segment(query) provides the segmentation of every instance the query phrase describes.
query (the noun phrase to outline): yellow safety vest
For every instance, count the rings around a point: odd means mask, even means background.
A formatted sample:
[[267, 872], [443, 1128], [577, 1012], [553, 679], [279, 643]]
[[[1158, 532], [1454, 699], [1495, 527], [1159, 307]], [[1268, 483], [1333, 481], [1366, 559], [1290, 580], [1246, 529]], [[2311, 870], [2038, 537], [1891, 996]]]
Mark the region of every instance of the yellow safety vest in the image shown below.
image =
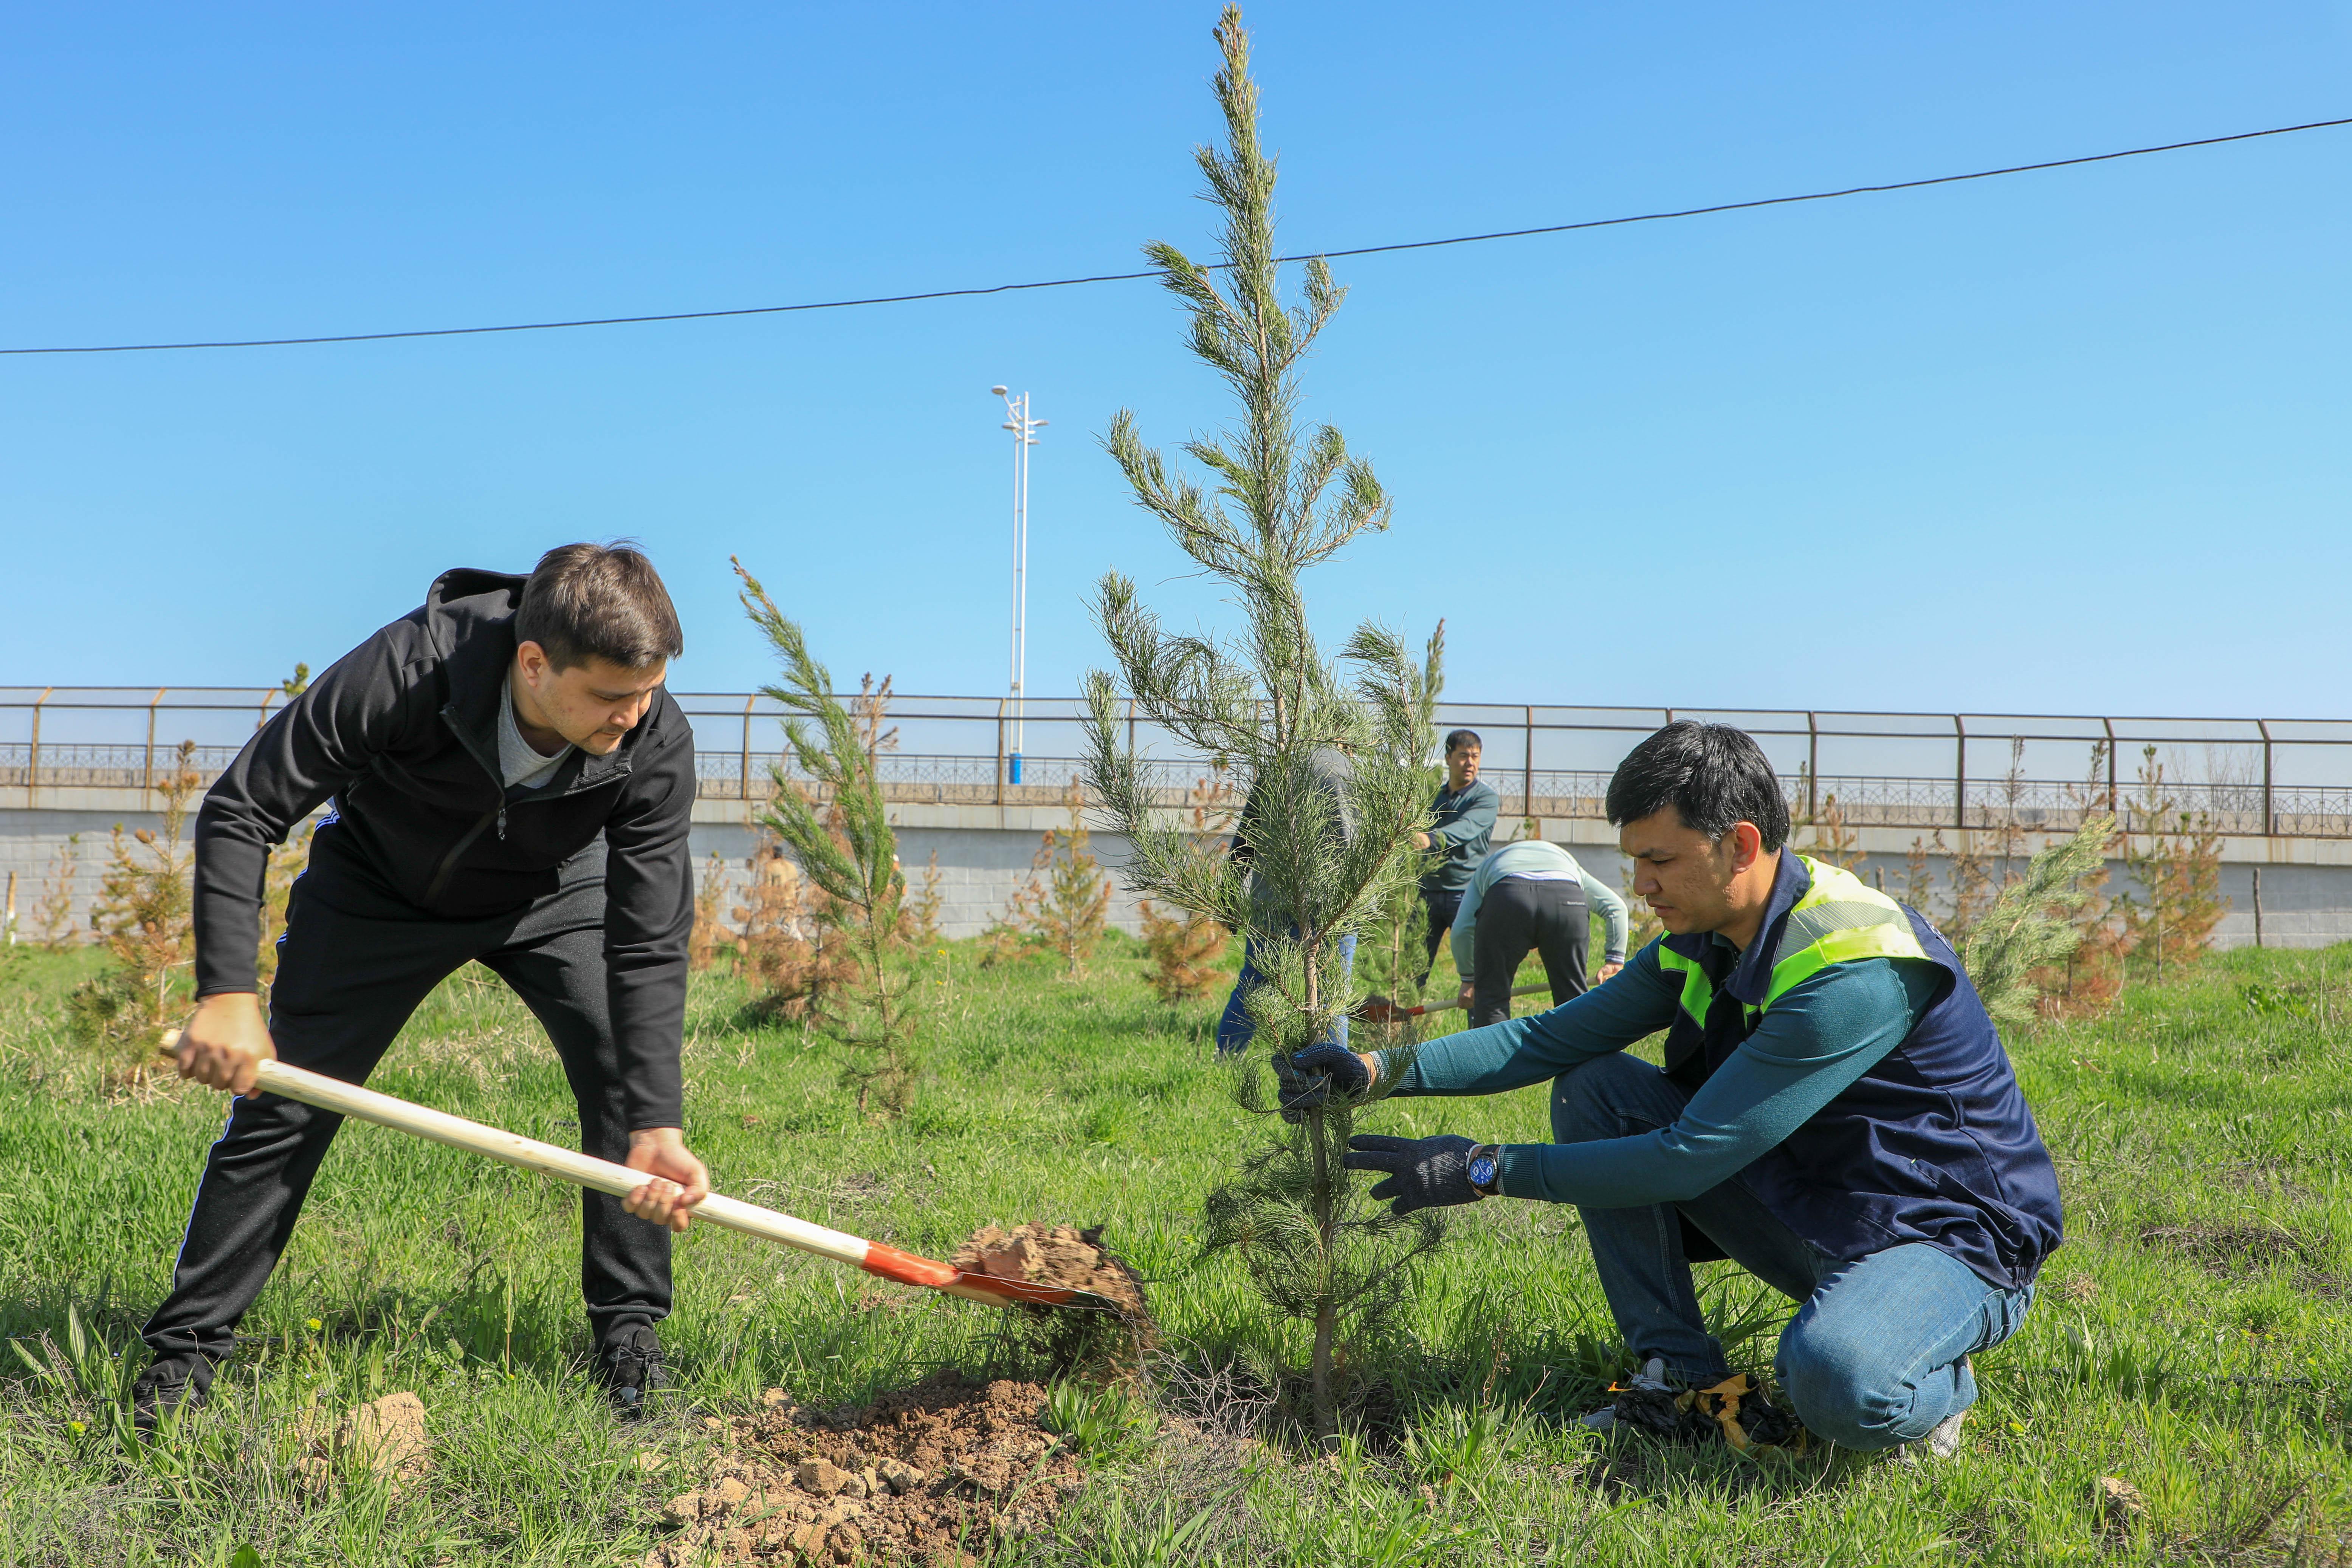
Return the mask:
[[[1905, 958], [1933, 962], [1916, 938], [1907, 916], [1898, 902], [1844, 870], [1800, 856], [1811, 879], [1809, 889], [1790, 909], [1771, 957], [1769, 984], [1764, 1003], [1747, 1006], [1750, 1025], [1790, 988], [1832, 964], [1874, 957]], [[1662, 971], [1681, 975], [1681, 1009], [1703, 1030], [1714, 998], [1714, 986], [1696, 958], [1674, 950], [1670, 938], [1659, 943], [1656, 957]]]

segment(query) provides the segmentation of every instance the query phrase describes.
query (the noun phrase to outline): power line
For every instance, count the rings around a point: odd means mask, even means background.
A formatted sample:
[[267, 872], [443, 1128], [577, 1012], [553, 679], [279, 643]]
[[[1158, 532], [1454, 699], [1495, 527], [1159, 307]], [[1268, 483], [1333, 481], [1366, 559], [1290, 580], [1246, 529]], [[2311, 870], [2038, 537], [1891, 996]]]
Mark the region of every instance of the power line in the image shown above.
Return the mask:
[[[1163, 275], [1156, 269], [781, 305], [490, 325], [247, 340], [0, 348], [0, 355], [79, 354], [293, 346], [470, 335], [705, 320], [866, 307], [1153, 279]], [[1330, 250], [1276, 258], [1285, 262], [1357, 257], [1588, 230], [1923, 188], [2352, 125], [2349, 117], [1973, 172], [1532, 227]]]

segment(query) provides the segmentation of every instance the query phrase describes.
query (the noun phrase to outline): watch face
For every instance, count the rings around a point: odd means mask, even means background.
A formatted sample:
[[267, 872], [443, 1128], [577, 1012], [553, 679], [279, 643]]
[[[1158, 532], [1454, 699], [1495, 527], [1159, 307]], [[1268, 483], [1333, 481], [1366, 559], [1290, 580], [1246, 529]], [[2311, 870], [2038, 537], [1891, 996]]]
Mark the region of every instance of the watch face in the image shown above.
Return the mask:
[[1494, 1182], [1496, 1173], [1496, 1161], [1492, 1155], [1481, 1155], [1470, 1163], [1468, 1173], [1471, 1184], [1475, 1186], [1484, 1187], [1489, 1185]]

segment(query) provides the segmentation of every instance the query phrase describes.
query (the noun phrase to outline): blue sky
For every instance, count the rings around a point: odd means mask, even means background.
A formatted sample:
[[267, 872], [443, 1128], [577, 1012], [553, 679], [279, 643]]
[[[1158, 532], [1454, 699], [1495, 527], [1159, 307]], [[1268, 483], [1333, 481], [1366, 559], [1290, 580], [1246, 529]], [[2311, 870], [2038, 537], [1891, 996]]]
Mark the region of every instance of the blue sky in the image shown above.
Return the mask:
[[[1480, 700], [1990, 710], [2351, 714], [2340, 658], [2351, 558], [2351, 129], [1921, 192], [1339, 263], [1353, 293], [1307, 374], [1308, 415], [1339, 425], [1395, 494], [1395, 525], [1312, 584], [1327, 636], [1369, 615], [1420, 632], [1448, 617], [1453, 697]], [[1212, 5], [1141, 6], [16, 7], [0, 67], [0, 344], [59, 343], [370, 330], [772, 303], [1129, 268], [1155, 237], [1207, 251], [1190, 146], [1213, 134]], [[1034, 475], [1031, 689], [1066, 692], [1099, 651], [1083, 604], [1095, 576], [1116, 565], [1181, 617], [1231, 618], [1129, 503], [1096, 438], [1122, 405], [1168, 444], [1225, 416], [1156, 287], [1127, 284], [822, 314], [320, 348], [0, 360], [0, 526], [9, 574], [0, 683], [258, 683], [332, 658], [457, 563], [521, 569], [549, 543], [632, 533], [653, 550], [688, 621], [679, 689], [741, 689], [768, 669], [732, 602], [727, 555], [741, 552], [839, 674], [890, 671], [905, 691], [992, 692], [1003, 686], [1009, 453], [992, 383], [1028, 389], [1049, 421]], [[1347, 247], [1927, 175], [2352, 114], [2352, 4], [1470, 7], [1357, 4], [1251, 7], [1288, 247]]]

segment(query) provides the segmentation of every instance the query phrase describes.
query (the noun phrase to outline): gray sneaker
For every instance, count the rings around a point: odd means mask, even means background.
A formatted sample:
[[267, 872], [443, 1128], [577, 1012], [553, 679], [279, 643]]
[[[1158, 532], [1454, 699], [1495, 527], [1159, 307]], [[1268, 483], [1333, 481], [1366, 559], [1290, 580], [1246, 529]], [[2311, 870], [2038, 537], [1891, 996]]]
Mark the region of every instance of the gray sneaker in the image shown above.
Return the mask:
[[1961, 1428], [1969, 1412], [1961, 1411], [1948, 1416], [1921, 1438], [1901, 1445], [1895, 1450], [1898, 1462], [1910, 1466], [1950, 1460], [1958, 1453], [1961, 1444]]
[[[1646, 1362], [1642, 1372], [1632, 1380], [1631, 1388], [1665, 1393], [1670, 1388], [1665, 1380], [1665, 1364], [1663, 1358], [1653, 1357]], [[1614, 1401], [1580, 1417], [1580, 1426], [1603, 1435], [1613, 1431], [1618, 1422]]]
[[[1948, 1415], [1920, 1438], [1900, 1446], [1896, 1452], [1902, 1463], [1916, 1465], [1928, 1460], [1946, 1461], [1957, 1457], [1961, 1445], [1961, 1429], [1969, 1411], [1963, 1409]], [[1958, 1364], [1963, 1371], [1968, 1367], [1965, 1356]]]

